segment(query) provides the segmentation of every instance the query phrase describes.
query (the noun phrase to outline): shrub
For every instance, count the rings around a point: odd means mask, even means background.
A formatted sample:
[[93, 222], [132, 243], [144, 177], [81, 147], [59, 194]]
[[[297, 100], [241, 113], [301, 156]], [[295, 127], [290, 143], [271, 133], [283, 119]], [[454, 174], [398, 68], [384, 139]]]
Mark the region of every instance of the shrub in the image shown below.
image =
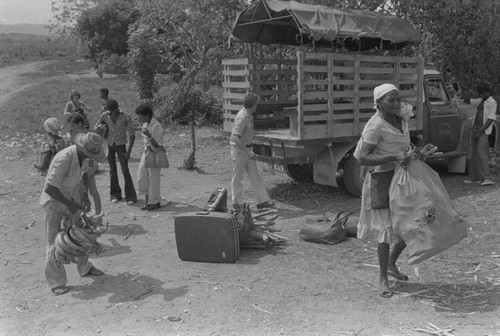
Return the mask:
[[195, 122], [198, 126], [215, 125], [221, 125], [223, 121], [222, 101], [209, 93], [201, 90], [200, 88], [193, 88], [185, 97], [184, 102], [179, 110], [173, 111], [169, 106], [165, 106], [166, 116], [173, 122], [183, 125], [187, 125], [191, 122], [194, 114]]
[[129, 72], [128, 69], [129, 63], [127, 55], [109, 54], [104, 60], [102, 64], [103, 66], [103, 72], [110, 74], [126, 74]]

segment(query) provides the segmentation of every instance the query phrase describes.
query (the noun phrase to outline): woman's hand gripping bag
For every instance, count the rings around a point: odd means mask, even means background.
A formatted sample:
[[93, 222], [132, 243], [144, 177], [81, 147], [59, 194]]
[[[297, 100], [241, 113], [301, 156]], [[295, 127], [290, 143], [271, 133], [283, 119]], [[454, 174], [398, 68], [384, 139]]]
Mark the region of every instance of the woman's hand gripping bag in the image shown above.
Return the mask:
[[412, 160], [406, 169], [401, 167], [396, 168], [394, 179], [389, 191], [390, 205], [394, 231], [406, 242], [409, 253], [409, 264], [416, 264], [429, 258], [441, 252], [458, 243], [467, 236], [467, 225], [453, 208], [448, 194], [438, 174], [426, 164], [420, 160]]

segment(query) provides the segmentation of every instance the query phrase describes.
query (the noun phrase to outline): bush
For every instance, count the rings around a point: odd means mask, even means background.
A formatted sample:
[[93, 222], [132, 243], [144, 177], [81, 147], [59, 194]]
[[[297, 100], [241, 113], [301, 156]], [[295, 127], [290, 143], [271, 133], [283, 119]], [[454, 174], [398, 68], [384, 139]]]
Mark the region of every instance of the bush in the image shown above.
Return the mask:
[[193, 88], [186, 97], [181, 109], [176, 111], [169, 110], [168, 106], [166, 107], [167, 117], [174, 122], [183, 125], [188, 125], [191, 121], [194, 113], [195, 122], [198, 126], [217, 125], [221, 125], [223, 121], [222, 101], [209, 93], [205, 92], [198, 88]]
[[106, 57], [103, 61], [102, 65], [103, 67], [103, 72], [110, 74], [125, 74], [129, 73], [128, 69], [129, 65], [129, 63], [127, 55], [110, 54], [110, 55]]

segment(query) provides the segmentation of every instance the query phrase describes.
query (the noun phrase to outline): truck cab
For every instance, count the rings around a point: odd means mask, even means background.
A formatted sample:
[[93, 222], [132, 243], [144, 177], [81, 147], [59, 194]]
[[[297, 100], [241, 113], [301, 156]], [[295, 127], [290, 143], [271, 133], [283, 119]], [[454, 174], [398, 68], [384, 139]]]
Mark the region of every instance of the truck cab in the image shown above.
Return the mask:
[[[423, 144], [430, 143], [438, 147], [438, 151], [444, 153], [448, 153], [458, 150], [457, 146], [460, 141], [461, 123], [460, 112], [458, 108], [452, 104], [451, 97], [440, 73], [435, 70], [424, 70], [424, 115], [428, 116], [424, 118], [423, 137]], [[421, 143], [416, 144], [421, 146]]]

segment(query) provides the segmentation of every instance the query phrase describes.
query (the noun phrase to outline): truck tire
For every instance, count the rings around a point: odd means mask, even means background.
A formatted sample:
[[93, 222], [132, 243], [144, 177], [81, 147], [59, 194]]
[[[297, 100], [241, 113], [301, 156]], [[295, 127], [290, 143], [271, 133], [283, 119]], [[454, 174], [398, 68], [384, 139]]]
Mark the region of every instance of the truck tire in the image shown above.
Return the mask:
[[362, 195], [363, 179], [361, 167], [358, 160], [353, 156], [351, 151], [346, 158], [344, 166], [344, 183], [347, 190], [353, 195], [358, 197]]
[[311, 163], [307, 164], [291, 164], [287, 165], [287, 175], [297, 181], [302, 182], [312, 182], [313, 180], [313, 165], [314, 164]]

